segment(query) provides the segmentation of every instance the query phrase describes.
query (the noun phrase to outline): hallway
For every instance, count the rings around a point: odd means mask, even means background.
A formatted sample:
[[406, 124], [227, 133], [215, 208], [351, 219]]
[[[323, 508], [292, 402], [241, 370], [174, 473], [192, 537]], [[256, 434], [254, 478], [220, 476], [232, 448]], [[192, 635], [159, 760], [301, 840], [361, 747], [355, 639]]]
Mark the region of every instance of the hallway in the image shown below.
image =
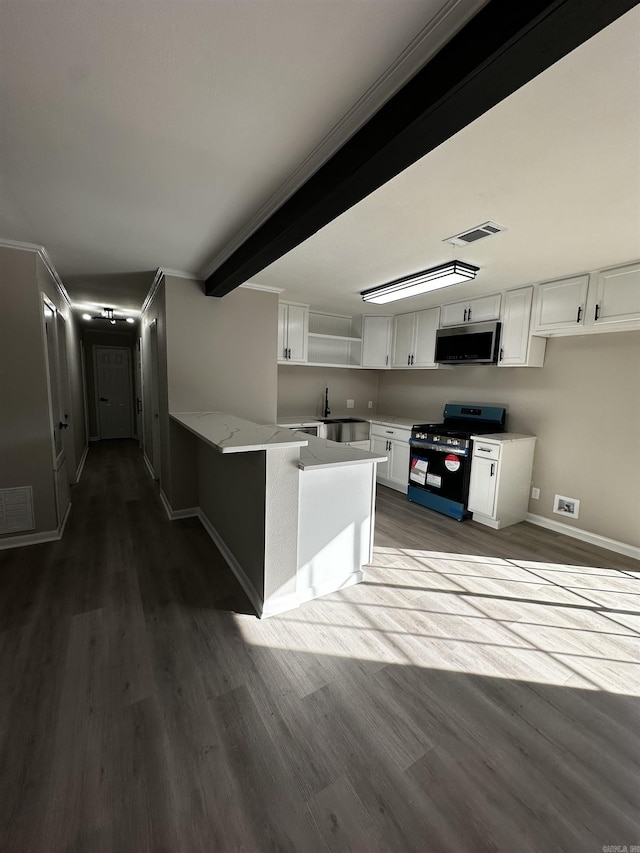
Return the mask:
[[[435, 853], [595, 851], [606, 845], [638, 843], [638, 671], [640, 627], [636, 562], [611, 554], [617, 567], [585, 557], [584, 547], [543, 531], [535, 532], [541, 551], [537, 563], [523, 555], [534, 539], [530, 525], [508, 538], [481, 531], [481, 550], [471, 551], [475, 528], [406, 511], [398, 496], [384, 490], [379, 499], [376, 554], [364, 583], [269, 620], [257, 620], [243, 591], [196, 519], [169, 522], [133, 440], [92, 444], [81, 481], [72, 491], [72, 509], [63, 541], [0, 552], [0, 849], [5, 853], [105, 853], [249, 851]], [[446, 537], [459, 536], [456, 553], [443, 553]], [[502, 541], [502, 554], [485, 550]]]

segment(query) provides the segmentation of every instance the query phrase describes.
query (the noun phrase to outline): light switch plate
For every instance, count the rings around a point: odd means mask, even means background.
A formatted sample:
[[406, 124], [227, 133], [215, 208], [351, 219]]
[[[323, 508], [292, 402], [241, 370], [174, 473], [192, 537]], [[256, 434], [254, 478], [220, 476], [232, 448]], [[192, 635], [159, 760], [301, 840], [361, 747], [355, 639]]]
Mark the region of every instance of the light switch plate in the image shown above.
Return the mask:
[[347, 399], [347, 409], [353, 409], [354, 407], [354, 399]]

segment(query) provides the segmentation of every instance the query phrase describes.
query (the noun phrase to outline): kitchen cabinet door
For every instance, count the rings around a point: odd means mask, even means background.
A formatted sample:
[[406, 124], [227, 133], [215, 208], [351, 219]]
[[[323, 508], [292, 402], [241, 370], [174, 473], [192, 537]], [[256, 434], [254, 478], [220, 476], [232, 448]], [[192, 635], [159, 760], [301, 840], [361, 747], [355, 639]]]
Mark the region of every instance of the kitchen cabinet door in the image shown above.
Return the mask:
[[389, 480], [401, 487], [406, 492], [408, 487], [409, 473], [410, 447], [408, 443], [392, 441], [388, 475]]
[[476, 322], [484, 322], [498, 319], [500, 315], [501, 294], [500, 293], [475, 299], [469, 301], [468, 306], [467, 322], [475, 323]]
[[393, 349], [392, 362], [392, 367], [397, 368], [405, 368], [410, 366], [410, 358], [413, 352], [413, 347], [415, 336], [415, 313], [396, 315], [394, 319]]
[[439, 326], [440, 314], [440, 308], [434, 308], [416, 312], [415, 317], [415, 345], [414, 343], [412, 366], [417, 367], [435, 367], [435, 354], [436, 332]]
[[450, 303], [442, 306], [440, 321], [440, 327], [463, 325], [467, 323], [482, 322], [499, 319], [501, 295], [500, 293], [456, 303]]
[[640, 320], [640, 264], [634, 264], [600, 271], [595, 279], [594, 298], [590, 307], [588, 322], [592, 323], [594, 327], [615, 323], [626, 323]]
[[468, 311], [468, 302], [444, 304], [441, 309], [441, 327], [456, 326], [465, 324]]
[[361, 363], [362, 367], [384, 369], [389, 368], [390, 364], [392, 329], [392, 316], [375, 316], [363, 316], [362, 345], [362, 356]]
[[[390, 455], [388, 448], [388, 440], [375, 436], [372, 436], [370, 440], [370, 448], [371, 452], [389, 457]], [[389, 459], [386, 460], [388, 461], [377, 463], [377, 470], [376, 475], [377, 479], [389, 480]]]
[[300, 304], [280, 302], [278, 308], [278, 363], [306, 363], [307, 359], [308, 331], [308, 307]]
[[474, 457], [472, 461], [472, 465], [468, 503], [468, 511], [479, 513], [484, 516], [493, 517], [494, 513], [497, 478], [497, 472], [499, 461]]
[[503, 367], [523, 366], [538, 367], [543, 366], [546, 343], [546, 338], [535, 337], [530, 334], [531, 317], [533, 294], [533, 287], [530, 286], [509, 291], [504, 294], [500, 348], [500, 353], [498, 366]]
[[288, 334], [289, 362], [305, 362], [307, 359], [307, 340], [308, 318], [308, 309], [302, 306], [289, 304], [288, 309], [287, 336]]
[[538, 285], [537, 302], [534, 329], [534, 333], [552, 332], [566, 329], [571, 330], [584, 326], [585, 316], [585, 309], [589, 279], [588, 274], [575, 277], [546, 283]]

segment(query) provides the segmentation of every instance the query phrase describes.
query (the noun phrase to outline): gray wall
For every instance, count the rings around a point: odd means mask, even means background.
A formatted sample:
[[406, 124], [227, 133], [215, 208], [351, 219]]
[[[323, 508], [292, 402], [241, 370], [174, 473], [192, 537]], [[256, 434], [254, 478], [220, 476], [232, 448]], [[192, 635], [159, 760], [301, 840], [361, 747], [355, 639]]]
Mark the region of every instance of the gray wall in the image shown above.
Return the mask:
[[[322, 414], [322, 409], [325, 387], [329, 387], [329, 401], [332, 415], [367, 415], [375, 411], [378, 397], [378, 371], [341, 368], [329, 368], [280, 365], [278, 369], [278, 416], [283, 417], [299, 415], [318, 416]], [[347, 399], [354, 399], [354, 409], [350, 410], [346, 408]], [[373, 409], [368, 409], [368, 401], [373, 401]]]
[[[640, 331], [548, 339], [545, 364], [542, 369], [471, 366], [435, 371], [380, 371], [378, 412], [410, 416], [420, 420], [439, 420], [446, 401], [472, 401], [502, 403], [508, 405], [508, 430], [538, 435], [534, 465], [533, 484], [541, 489], [540, 500], [531, 500], [528, 511], [638, 548], [640, 544], [640, 356]], [[551, 512], [555, 493], [581, 500], [579, 519], [572, 521]]]
[[198, 472], [200, 508], [229, 548], [260, 596], [264, 597], [265, 529], [265, 510], [266, 454], [262, 452], [239, 454], [223, 454], [198, 441]]
[[205, 296], [201, 282], [167, 276], [165, 280], [166, 294], [169, 409], [173, 411], [225, 411], [258, 423], [274, 423], [276, 418], [277, 386], [277, 294], [240, 288], [220, 299]]

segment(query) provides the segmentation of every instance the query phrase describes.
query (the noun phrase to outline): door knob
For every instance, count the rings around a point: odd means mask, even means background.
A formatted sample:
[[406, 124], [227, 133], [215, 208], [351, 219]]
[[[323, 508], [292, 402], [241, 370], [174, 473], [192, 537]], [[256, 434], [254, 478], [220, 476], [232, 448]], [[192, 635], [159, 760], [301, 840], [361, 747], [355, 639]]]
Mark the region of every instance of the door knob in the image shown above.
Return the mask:
[[68, 423], [60, 421], [58, 427], [59, 425], [59, 429], [64, 429], [68, 428]]

